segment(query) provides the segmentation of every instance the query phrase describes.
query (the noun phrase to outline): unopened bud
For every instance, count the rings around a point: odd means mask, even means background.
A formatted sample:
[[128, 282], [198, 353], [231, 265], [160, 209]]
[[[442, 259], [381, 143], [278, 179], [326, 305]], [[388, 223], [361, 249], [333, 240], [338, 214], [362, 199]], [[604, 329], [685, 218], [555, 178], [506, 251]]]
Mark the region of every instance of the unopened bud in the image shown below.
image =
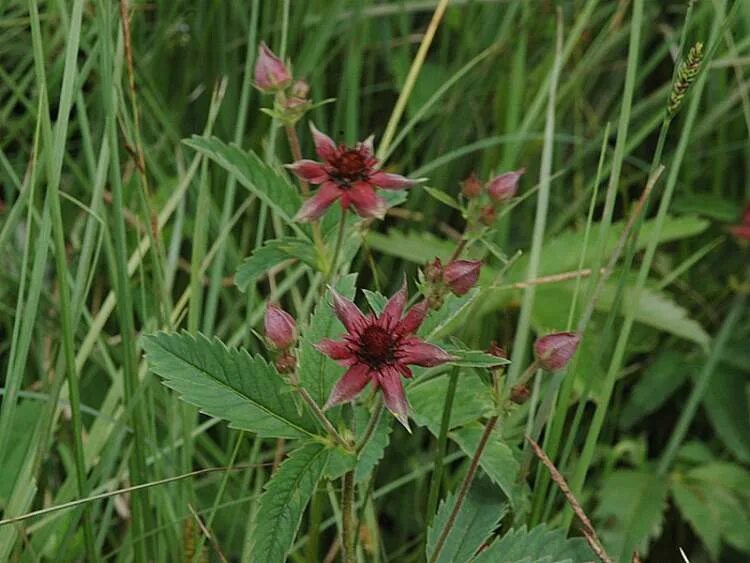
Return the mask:
[[498, 202], [504, 202], [514, 197], [518, 189], [519, 178], [525, 173], [525, 167], [515, 171], [505, 173], [495, 177], [489, 183], [487, 187], [488, 194], [493, 201]]
[[296, 323], [294, 319], [291, 315], [280, 308], [272, 304], [268, 304], [264, 322], [265, 335], [272, 346], [280, 350], [287, 350], [295, 344], [297, 337]]
[[291, 74], [282, 60], [273, 53], [264, 42], [260, 42], [259, 49], [254, 71], [254, 79], [256, 88], [265, 93], [272, 93], [283, 89], [288, 86], [292, 79]]
[[461, 182], [461, 191], [464, 196], [470, 199], [477, 198], [481, 193], [482, 184], [473, 171], [466, 179]]
[[483, 207], [480, 211], [480, 220], [484, 225], [489, 226], [493, 225], [496, 219], [497, 213], [496, 208], [492, 205], [488, 205]]
[[541, 367], [546, 370], [552, 372], [564, 369], [576, 351], [580, 341], [580, 336], [572, 332], [559, 332], [549, 334], [538, 339], [534, 344], [534, 350], [535, 356]]
[[506, 351], [503, 347], [499, 346], [496, 341], [492, 341], [490, 345], [487, 350], [487, 353], [493, 356], [503, 359], [508, 359], [508, 355]]
[[443, 267], [440, 258], [436, 257], [433, 261], [428, 263], [425, 267], [424, 271], [425, 277], [427, 281], [434, 284], [442, 282], [443, 276]]
[[466, 294], [470, 289], [476, 285], [482, 264], [481, 260], [454, 260], [447, 265], [444, 270], [444, 280], [454, 294], [458, 296]]
[[291, 97], [306, 100], [308, 96], [310, 90], [310, 86], [305, 80], [301, 79], [296, 79], [292, 84], [289, 92]]
[[510, 399], [513, 403], [518, 404], [524, 404], [529, 399], [530, 395], [530, 391], [527, 385], [523, 384], [515, 385], [511, 390], [510, 395]]

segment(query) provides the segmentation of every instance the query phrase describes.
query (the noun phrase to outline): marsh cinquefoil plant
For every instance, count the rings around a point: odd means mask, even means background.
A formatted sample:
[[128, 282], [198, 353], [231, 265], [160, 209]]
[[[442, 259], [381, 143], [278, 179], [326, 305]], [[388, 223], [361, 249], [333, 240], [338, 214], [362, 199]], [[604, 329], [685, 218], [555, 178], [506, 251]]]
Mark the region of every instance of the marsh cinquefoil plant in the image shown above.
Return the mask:
[[[362, 517], [356, 491], [371, 478], [392, 431], [389, 418], [382, 418], [383, 406], [410, 432], [409, 416], [436, 432], [427, 415], [446, 400], [438, 388], [419, 394], [420, 410], [412, 410], [404, 383], [416, 379], [426, 385], [450, 371], [461, 379], [468, 378], [488, 410], [476, 414], [485, 421], [478, 437], [465, 444], [472, 461], [458, 492], [442, 504], [427, 535], [425, 556], [432, 562], [470, 558], [489, 562], [503, 541], [514, 541], [508, 536], [486, 549], [506, 508], [498, 503], [477, 527], [465, 528], [486, 483], [472, 488], [486, 449], [503, 448], [496, 424], [520, 403], [519, 397], [537, 370], [562, 371], [576, 350], [577, 336], [566, 333], [547, 335], [536, 342], [536, 358], [510, 389], [504, 386], [505, 353], [495, 346], [487, 352], [467, 348], [449, 329], [476, 305], [480, 290], [481, 251], [473, 245], [492, 226], [481, 220], [482, 208], [502, 206], [515, 196], [523, 170], [501, 174], [482, 186], [475, 177], [464, 182], [466, 233], [455, 243], [445, 265], [439, 256], [426, 262], [418, 284], [424, 294], [408, 306], [407, 279], [390, 298], [361, 287], [372, 312], [365, 314], [353, 301], [357, 293], [358, 272], [348, 272], [353, 254], [373, 219], [383, 219], [390, 203], [375, 192], [415, 187], [419, 182], [380, 168], [372, 137], [353, 146], [338, 145], [310, 123], [313, 143], [320, 162], [300, 158], [299, 142], [294, 126], [309, 105], [287, 104], [296, 83], [286, 64], [262, 42], [255, 72], [255, 87], [276, 97], [272, 114], [286, 129], [291, 151], [298, 160], [286, 167], [298, 177], [305, 200], [286, 212], [295, 236], [285, 238], [272, 258], [251, 256], [243, 267], [243, 277], [256, 280], [260, 272], [247, 273], [248, 269], [268, 268], [285, 259], [306, 260], [313, 274], [331, 285], [311, 284], [304, 288], [319, 303], [309, 317], [296, 318], [268, 299], [264, 323], [265, 341], [271, 361], [203, 335], [164, 332], [145, 337], [144, 346], [151, 369], [164, 378], [164, 382], [206, 413], [227, 420], [234, 426], [263, 437], [275, 437], [290, 449], [266, 486], [256, 518], [252, 549], [257, 561], [283, 561], [291, 549], [307, 505], [326, 482], [342, 481], [339, 495], [331, 494], [341, 533], [336, 545], [346, 562], [355, 562], [358, 524]], [[267, 164], [255, 163], [280, 191], [273, 197], [298, 202], [290, 183]], [[590, 554], [581, 540], [562, 541], [554, 547], [535, 546], [555, 556]], [[506, 495], [519, 511], [523, 500], [504, 483]], [[310, 196], [308, 185], [321, 186]], [[329, 213], [339, 225], [331, 229]], [[370, 382], [372, 393], [362, 393]], [[553, 533], [544, 531], [537, 541]], [[469, 252], [480, 256], [462, 258]]]

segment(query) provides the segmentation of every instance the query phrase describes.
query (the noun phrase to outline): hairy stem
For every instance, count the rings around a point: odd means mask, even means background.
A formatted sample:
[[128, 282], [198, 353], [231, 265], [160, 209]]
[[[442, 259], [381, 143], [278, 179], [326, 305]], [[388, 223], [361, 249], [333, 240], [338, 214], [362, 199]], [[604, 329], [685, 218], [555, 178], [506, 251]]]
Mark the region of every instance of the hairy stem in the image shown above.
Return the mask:
[[356, 453], [359, 457], [360, 452], [364, 449], [374, 433], [381, 418], [384, 407], [382, 397], [379, 393], [376, 399], [376, 404], [373, 410], [373, 412], [363, 435], [356, 447]]
[[346, 472], [343, 478], [342, 505], [342, 535], [343, 559], [345, 563], [355, 563], [354, 550], [354, 494], [355, 490], [354, 483], [354, 470]]
[[344, 439], [325, 415], [319, 406], [311, 396], [308, 391], [297, 383], [295, 383], [295, 388], [303, 400], [308, 406], [313, 415], [328, 432], [337, 443], [345, 449], [350, 450], [351, 446]]

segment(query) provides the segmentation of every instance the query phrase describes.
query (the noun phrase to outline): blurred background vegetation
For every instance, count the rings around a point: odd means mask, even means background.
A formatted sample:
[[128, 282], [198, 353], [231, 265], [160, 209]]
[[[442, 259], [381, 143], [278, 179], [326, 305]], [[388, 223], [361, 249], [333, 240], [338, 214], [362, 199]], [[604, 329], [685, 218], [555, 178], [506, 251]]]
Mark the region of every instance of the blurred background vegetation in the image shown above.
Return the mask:
[[[310, 83], [314, 99], [336, 98], [311, 112], [311, 120], [338, 140], [351, 143], [373, 133], [380, 139], [436, 5], [433, 1], [129, 0], [131, 46], [126, 49], [119, 3], [105, 1], [13, 0], [0, 3], [0, 357], [3, 397], [0, 413], [0, 507], [5, 518], [77, 499], [75, 442], [83, 443], [88, 495], [210, 467], [249, 464], [243, 471], [210, 473], [147, 488], [143, 513], [132, 513], [124, 495], [91, 503], [98, 552], [103, 559], [129, 560], [135, 543], [148, 542], [157, 560], [172, 560], [202, 541], [195, 514], [208, 523], [221, 550], [234, 560], [243, 553], [256, 496], [270, 470], [253, 464], [273, 461], [278, 446], [189, 414], [140, 362], [136, 334], [164, 327], [197, 329], [260, 352], [259, 328], [264, 298], [271, 289], [294, 309], [303, 307], [305, 271], [293, 268], [243, 294], [233, 285], [233, 272], [262, 241], [280, 234], [281, 225], [247, 190], [180, 141], [206, 132], [282, 164], [292, 160], [281, 133], [259, 109], [270, 103], [249, 85], [257, 44], [263, 39]], [[662, 160], [675, 192], [646, 288], [636, 319], [606, 410], [581, 497], [611, 553], [624, 556], [635, 547], [650, 561], [677, 561], [676, 546], [682, 546], [692, 561], [746, 561], [750, 550], [750, 321], [743, 295], [748, 293], [748, 249], [728, 233], [750, 198], [750, 2], [703, 0], [695, 3], [685, 33], [687, 47], [700, 40], [707, 44], [705, 70], [668, 131]], [[556, 55], [557, 10], [563, 23], [562, 63], [555, 103], [549, 211], [540, 275], [577, 271], [591, 201], [595, 223], [602, 214], [613, 162], [620, 160], [613, 220], [624, 220], [645, 186], [676, 65], [689, 1], [644, 1], [637, 62], [628, 54], [634, 3], [629, 0], [452, 0], [410, 96], [387, 165], [457, 197], [460, 180], [527, 166], [521, 196], [539, 183], [551, 71]], [[399, 428], [372, 484], [374, 493], [366, 523], [378, 516], [381, 536], [361, 539], [370, 554], [388, 561], [417, 561], [434, 443], [423, 429], [410, 438]], [[361, 287], [378, 287], [387, 294], [446, 246], [438, 240], [463, 227], [461, 215], [416, 188], [405, 205], [376, 227], [356, 261]], [[597, 310], [575, 374], [572, 399], [552, 417], [564, 439], [555, 460], [566, 475], [573, 476], [597, 403], [608, 396], [602, 381], [621, 325], [616, 283], [633, 284], [649, 230]], [[65, 510], [0, 527], [0, 560], [84, 560], [81, 510]], [[477, 348], [495, 340], [511, 348], [522, 294], [512, 287], [494, 292], [465, 336]], [[536, 203], [533, 193], [502, 218], [493, 241], [507, 258], [530, 247]], [[566, 328], [575, 281], [538, 288], [531, 324], [538, 332]], [[533, 468], [528, 523], [565, 524], [562, 499]], [[334, 535], [328, 531], [294, 552], [293, 561], [323, 557]], [[81, 427], [74, 425], [64, 373], [74, 371], [80, 384]], [[632, 108], [622, 106], [628, 65], [635, 65]], [[455, 455], [447, 473], [451, 488], [460, 478], [466, 458]], [[507, 270], [506, 284], [524, 281], [523, 255]], [[311, 519], [330, 517], [324, 492]], [[522, 416], [505, 431], [520, 443]], [[301, 123], [303, 154], [313, 153], [309, 135]], [[616, 159], [615, 139], [625, 125], [629, 129]], [[124, 263], [140, 244], [148, 252], [133, 255], [128, 279]], [[203, 284], [200, 293], [190, 289], [191, 272]], [[126, 53], [132, 49], [133, 91]]]

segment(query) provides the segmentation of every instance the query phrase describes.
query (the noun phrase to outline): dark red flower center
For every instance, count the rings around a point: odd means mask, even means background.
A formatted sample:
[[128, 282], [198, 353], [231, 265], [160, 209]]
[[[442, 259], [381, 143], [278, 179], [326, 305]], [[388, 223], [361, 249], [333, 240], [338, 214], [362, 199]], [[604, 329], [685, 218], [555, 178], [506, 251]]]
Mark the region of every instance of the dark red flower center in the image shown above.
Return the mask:
[[393, 360], [394, 339], [388, 331], [377, 325], [366, 327], [360, 338], [359, 356], [362, 361], [375, 368], [379, 367]]
[[332, 163], [334, 170], [332, 175], [339, 184], [346, 187], [358, 181], [368, 179], [371, 166], [370, 157], [357, 147], [349, 149], [342, 147]]

